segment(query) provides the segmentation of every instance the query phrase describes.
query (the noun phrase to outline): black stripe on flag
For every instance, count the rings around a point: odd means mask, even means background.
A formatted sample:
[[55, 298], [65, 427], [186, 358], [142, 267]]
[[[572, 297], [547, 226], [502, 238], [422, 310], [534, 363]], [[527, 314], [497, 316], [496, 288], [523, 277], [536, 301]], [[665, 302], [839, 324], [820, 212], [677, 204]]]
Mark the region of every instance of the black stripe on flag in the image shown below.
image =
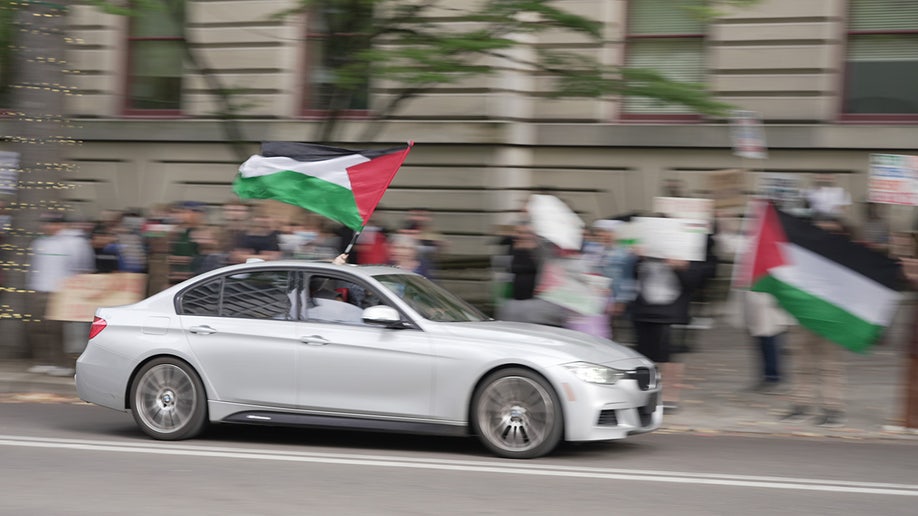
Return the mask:
[[387, 154], [404, 150], [407, 146], [378, 150], [353, 150], [316, 144], [295, 142], [272, 141], [261, 143], [261, 155], [265, 157], [287, 157], [302, 162], [317, 162], [352, 155], [359, 154], [371, 159]]
[[847, 236], [828, 232], [814, 225], [807, 220], [779, 211], [778, 212], [779, 219], [789, 242], [833, 261], [893, 290], [901, 290], [903, 276], [899, 262], [882, 253], [851, 241]]

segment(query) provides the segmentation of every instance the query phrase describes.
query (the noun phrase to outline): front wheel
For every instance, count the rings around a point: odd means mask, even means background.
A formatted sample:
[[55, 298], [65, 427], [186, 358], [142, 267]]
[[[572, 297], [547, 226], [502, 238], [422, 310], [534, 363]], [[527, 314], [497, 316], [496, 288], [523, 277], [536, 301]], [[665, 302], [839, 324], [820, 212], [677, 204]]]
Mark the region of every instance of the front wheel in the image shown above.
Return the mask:
[[525, 459], [538, 457], [551, 452], [559, 444], [563, 434], [563, 421], [559, 399], [554, 390], [543, 377], [525, 369], [514, 368], [498, 371], [488, 376], [474, 395], [472, 407], [472, 420], [473, 428], [485, 446], [501, 457]]
[[153, 438], [163, 440], [180, 440], [194, 437], [203, 431], [206, 423], [206, 398], [202, 382], [194, 370], [185, 362], [172, 358], [165, 357], [153, 360], [143, 366], [136, 376], [132, 384], [130, 397], [133, 416], [140, 429]]

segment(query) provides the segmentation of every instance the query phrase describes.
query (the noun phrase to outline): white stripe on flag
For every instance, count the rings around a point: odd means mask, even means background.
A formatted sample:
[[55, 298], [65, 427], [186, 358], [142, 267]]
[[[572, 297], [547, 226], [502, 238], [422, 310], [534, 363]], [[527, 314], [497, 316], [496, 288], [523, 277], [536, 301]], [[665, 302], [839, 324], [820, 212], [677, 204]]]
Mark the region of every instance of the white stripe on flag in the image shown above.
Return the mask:
[[348, 168], [369, 161], [364, 155], [354, 154], [326, 160], [313, 162], [302, 162], [286, 157], [265, 157], [258, 155], [254, 155], [241, 165], [239, 170], [244, 178], [264, 176], [284, 171], [292, 171], [334, 183], [350, 190], [351, 186], [346, 170]]
[[900, 295], [895, 291], [823, 256], [791, 243], [781, 243], [782, 250], [788, 259], [789, 264], [771, 269], [770, 273], [779, 280], [827, 301], [870, 323], [886, 326], [890, 323], [895, 313]]

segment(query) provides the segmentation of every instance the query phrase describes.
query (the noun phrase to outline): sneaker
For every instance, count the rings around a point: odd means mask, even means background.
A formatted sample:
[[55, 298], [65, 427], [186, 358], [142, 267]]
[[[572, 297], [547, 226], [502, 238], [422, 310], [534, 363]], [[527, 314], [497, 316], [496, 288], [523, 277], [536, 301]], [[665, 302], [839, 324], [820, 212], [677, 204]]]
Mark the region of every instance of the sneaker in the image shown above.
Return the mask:
[[43, 374], [55, 369], [55, 366], [49, 365], [36, 365], [27, 369], [27, 373], [39, 374]]
[[75, 371], [73, 368], [63, 367], [54, 367], [46, 372], [47, 375], [57, 377], [70, 377], [74, 375]]
[[817, 417], [815, 421], [816, 426], [824, 428], [836, 428], [844, 426], [844, 419], [843, 415], [840, 411], [828, 410], [823, 414]]
[[808, 414], [808, 410], [806, 406], [796, 405], [792, 407], [792, 409], [781, 417], [779, 421], [786, 422], [798, 422], [803, 420], [807, 418]]

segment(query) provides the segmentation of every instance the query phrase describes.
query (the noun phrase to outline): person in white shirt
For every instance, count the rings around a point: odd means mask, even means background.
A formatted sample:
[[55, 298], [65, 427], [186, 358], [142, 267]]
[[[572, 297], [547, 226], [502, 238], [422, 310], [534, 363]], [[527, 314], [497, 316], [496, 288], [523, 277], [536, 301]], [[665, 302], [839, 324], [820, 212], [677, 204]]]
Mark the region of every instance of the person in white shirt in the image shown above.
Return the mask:
[[836, 217], [840, 217], [844, 215], [847, 207], [851, 205], [851, 199], [850, 195], [843, 187], [836, 185], [833, 176], [826, 174], [819, 174], [814, 180], [814, 188], [807, 192], [806, 196], [812, 215], [820, 215]]
[[28, 289], [34, 291], [27, 297], [27, 309], [34, 320], [28, 324], [26, 335], [34, 364], [28, 371], [32, 373], [44, 373], [56, 376], [68, 376], [73, 374], [72, 360], [68, 358], [64, 348], [63, 323], [45, 318], [51, 295], [60, 289], [65, 279], [76, 274], [95, 272], [95, 255], [90, 243], [80, 230], [69, 227], [62, 215], [55, 214], [42, 217], [42, 229], [45, 235], [35, 239], [30, 247], [33, 255], [27, 281]]

